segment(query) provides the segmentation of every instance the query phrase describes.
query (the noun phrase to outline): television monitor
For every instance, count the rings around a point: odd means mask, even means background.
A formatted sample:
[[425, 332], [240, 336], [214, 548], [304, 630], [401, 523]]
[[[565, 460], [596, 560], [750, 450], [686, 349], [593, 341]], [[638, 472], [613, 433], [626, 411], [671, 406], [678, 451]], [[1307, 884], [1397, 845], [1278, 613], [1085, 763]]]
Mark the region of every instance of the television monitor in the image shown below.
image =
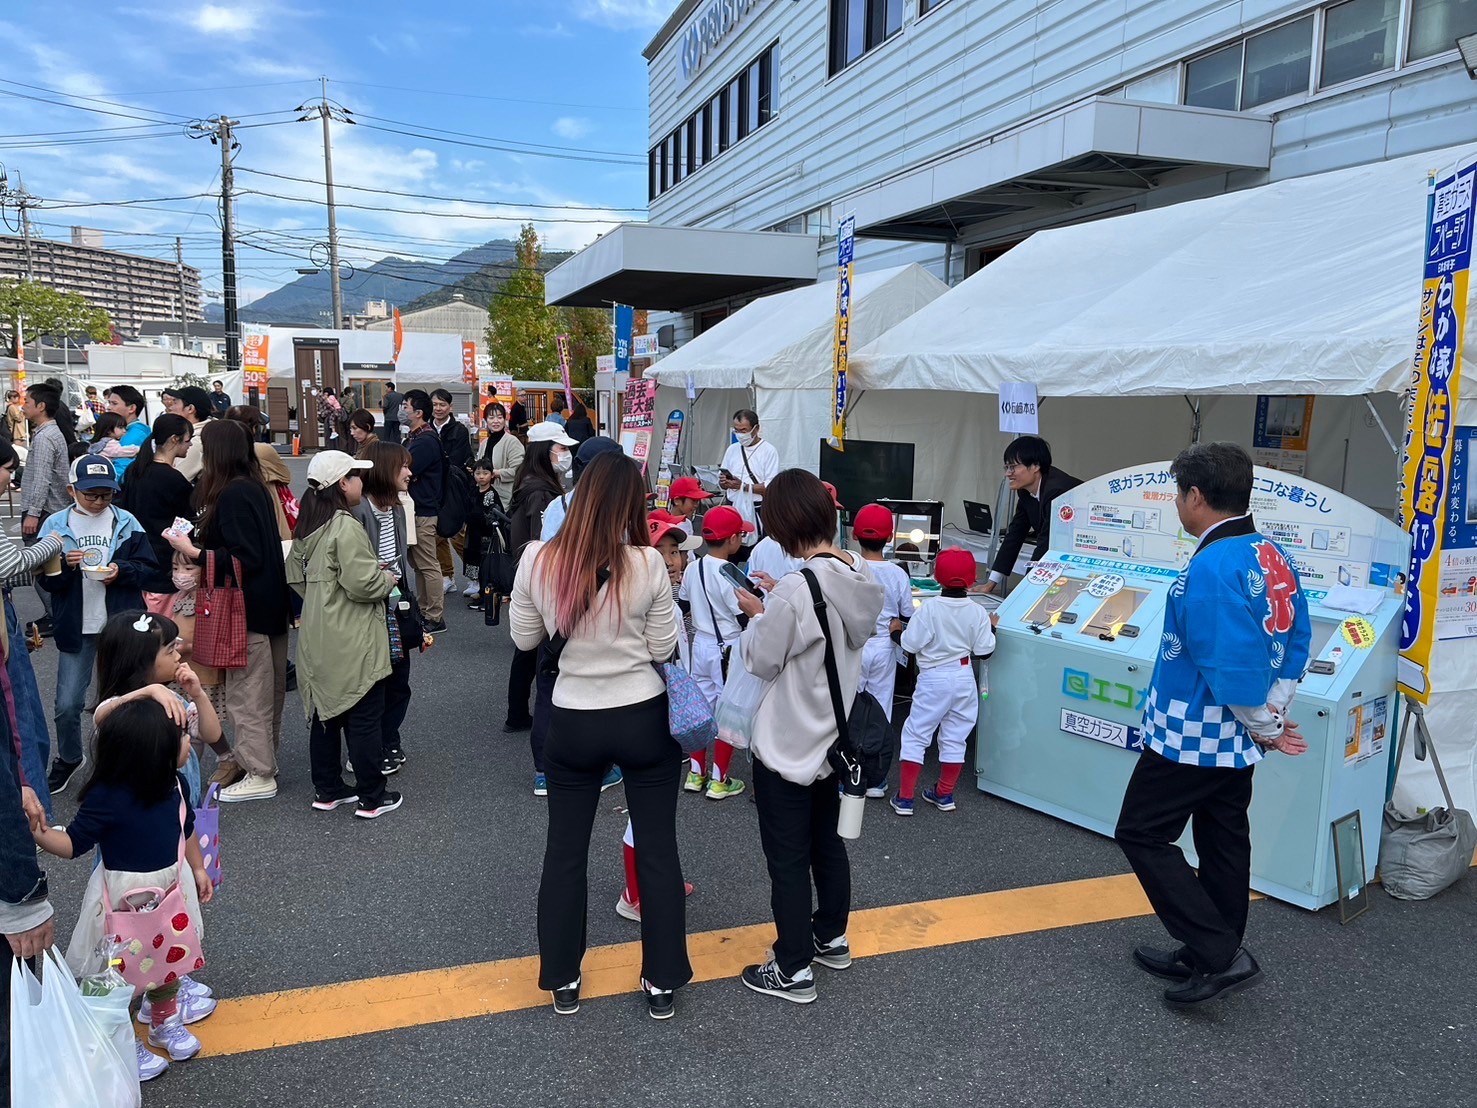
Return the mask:
[[846, 440], [844, 451], [838, 451], [825, 441], [820, 444], [820, 478], [836, 486], [838, 498], [848, 512], [853, 513], [868, 504], [885, 500], [911, 500], [913, 496], [915, 446], [911, 443], [899, 443]]

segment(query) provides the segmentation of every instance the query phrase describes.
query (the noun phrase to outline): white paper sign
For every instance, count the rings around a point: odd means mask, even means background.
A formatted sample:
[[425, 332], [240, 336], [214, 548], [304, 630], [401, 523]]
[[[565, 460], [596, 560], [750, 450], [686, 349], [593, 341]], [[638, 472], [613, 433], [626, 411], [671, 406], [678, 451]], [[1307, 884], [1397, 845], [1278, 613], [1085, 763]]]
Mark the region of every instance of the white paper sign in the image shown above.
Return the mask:
[[1019, 383], [1007, 382], [1000, 385], [1000, 431], [1004, 433], [1025, 434], [1039, 434], [1037, 390], [1033, 383]]

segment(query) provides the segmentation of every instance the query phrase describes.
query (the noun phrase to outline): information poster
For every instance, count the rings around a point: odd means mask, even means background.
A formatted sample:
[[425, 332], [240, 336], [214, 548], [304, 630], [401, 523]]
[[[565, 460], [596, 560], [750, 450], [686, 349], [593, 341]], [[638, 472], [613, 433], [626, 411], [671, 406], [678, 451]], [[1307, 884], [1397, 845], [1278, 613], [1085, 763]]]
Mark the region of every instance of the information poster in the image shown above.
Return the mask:
[[1309, 433], [1311, 428], [1314, 397], [1310, 395], [1280, 396], [1260, 395], [1257, 399], [1255, 422], [1253, 434], [1253, 460], [1257, 465], [1300, 476], [1306, 472]]
[[260, 399], [265, 402], [269, 379], [268, 360], [270, 335], [266, 332], [247, 332], [243, 337], [242, 359], [243, 377], [243, 392], [248, 397], [253, 388], [257, 389]]
[[1459, 426], [1454, 429], [1447, 510], [1440, 560], [1440, 585], [1436, 614], [1436, 639], [1443, 640], [1477, 637], [1477, 471], [1473, 453], [1477, 448], [1477, 427]]

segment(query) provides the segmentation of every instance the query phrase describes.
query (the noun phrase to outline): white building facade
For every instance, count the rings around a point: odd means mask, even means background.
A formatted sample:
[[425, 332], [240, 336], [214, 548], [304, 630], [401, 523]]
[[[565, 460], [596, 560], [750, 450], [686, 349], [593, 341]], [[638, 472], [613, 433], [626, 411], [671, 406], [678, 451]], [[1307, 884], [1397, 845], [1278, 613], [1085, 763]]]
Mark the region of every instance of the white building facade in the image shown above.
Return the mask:
[[672, 314], [651, 321], [675, 323], [679, 343], [754, 297], [834, 272], [834, 228], [847, 213], [857, 215], [857, 268], [872, 269], [915, 261], [955, 284], [1037, 230], [1477, 140], [1477, 86], [1460, 60], [1455, 39], [1477, 31], [1477, 0], [777, 0], [683, 0], [648, 47], [650, 107], [649, 224], [619, 227], [548, 275], [549, 302], [595, 306], [614, 300]]

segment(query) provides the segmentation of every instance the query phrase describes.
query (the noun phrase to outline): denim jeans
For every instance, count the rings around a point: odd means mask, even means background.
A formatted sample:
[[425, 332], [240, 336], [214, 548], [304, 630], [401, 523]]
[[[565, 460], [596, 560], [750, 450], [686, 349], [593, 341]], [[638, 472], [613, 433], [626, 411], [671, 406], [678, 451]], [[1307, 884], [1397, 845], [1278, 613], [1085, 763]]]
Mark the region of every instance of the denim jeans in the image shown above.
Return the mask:
[[51, 797], [46, 783], [50, 753], [50, 734], [24, 634], [8, 593], [4, 597], [6, 629], [9, 643], [9, 657], [6, 669], [12, 685], [22, 758], [21, 765], [28, 784], [33, 788], [41, 802], [50, 821], [53, 815]]
[[83, 634], [82, 649], [76, 653], [58, 652], [58, 663], [55, 720], [57, 736], [57, 757], [68, 764], [82, 761], [84, 754], [81, 724], [81, 718], [88, 690], [92, 683], [98, 634]]

